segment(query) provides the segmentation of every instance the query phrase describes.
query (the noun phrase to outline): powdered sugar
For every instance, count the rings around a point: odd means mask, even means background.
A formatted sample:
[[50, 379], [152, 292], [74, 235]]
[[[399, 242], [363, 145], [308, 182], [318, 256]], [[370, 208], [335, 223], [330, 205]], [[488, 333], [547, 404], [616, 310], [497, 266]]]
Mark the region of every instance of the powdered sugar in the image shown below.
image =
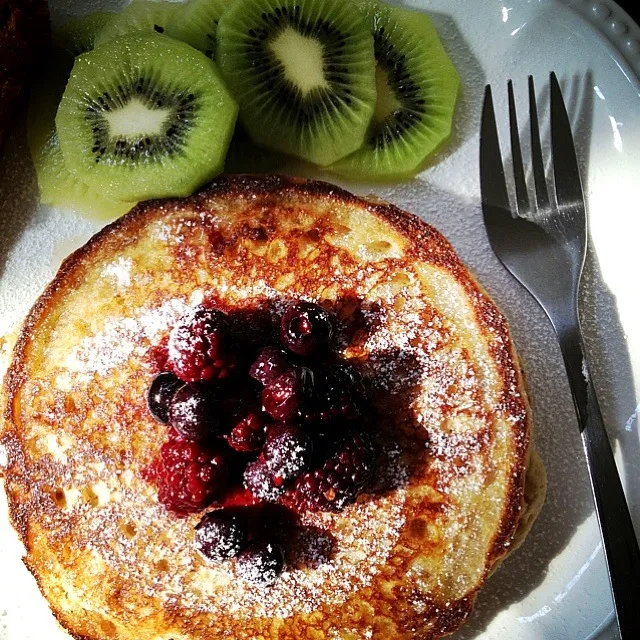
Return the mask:
[[241, 579], [260, 586], [270, 586], [278, 579], [284, 560], [284, 551], [277, 545], [271, 542], [267, 542], [262, 544], [258, 543], [253, 545], [238, 556], [236, 563], [236, 574]]
[[[77, 379], [87, 381], [96, 373], [105, 376], [132, 357], [140, 357], [147, 351], [148, 347], [156, 341], [161, 332], [166, 331], [171, 327], [193, 306], [202, 300], [202, 292], [196, 292], [188, 303], [181, 299], [172, 299], [157, 307], [142, 309], [136, 316], [106, 320], [102, 330], [94, 335], [83, 339], [81, 343], [69, 353], [63, 364], [64, 368], [77, 375]], [[141, 341], [141, 337], [147, 342]]]
[[127, 287], [131, 285], [131, 271], [133, 264], [133, 262], [131, 258], [118, 257], [112, 262], [104, 267], [101, 273], [102, 277], [112, 277], [117, 287]]

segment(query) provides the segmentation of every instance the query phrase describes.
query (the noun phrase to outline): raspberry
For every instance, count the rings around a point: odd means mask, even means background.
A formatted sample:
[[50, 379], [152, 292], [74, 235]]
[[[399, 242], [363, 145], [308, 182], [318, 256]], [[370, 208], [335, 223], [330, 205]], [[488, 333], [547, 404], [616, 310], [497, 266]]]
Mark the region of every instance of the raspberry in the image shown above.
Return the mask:
[[314, 376], [312, 371], [306, 367], [292, 367], [274, 380], [262, 390], [262, 402], [263, 408], [274, 420], [288, 422], [300, 416], [312, 396], [314, 383]]
[[274, 583], [282, 572], [285, 564], [283, 549], [276, 543], [266, 540], [256, 540], [239, 555], [236, 562], [236, 566], [238, 574], [241, 578], [260, 586], [268, 586]]
[[273, 425], [268, 428], [264, 450], [264, 458], [266, 465], [277, 481], [285, 482], [296, 477], [309, 467], [313, 451], [313, 445], [310, 437], [297, 427], [286, 425]]
[[260, 500], [253, 495], [249, 490], [241, 486], [232, 486], [220, 500], [222, 507], [227, 508], [249, 507], [260, 504]]
[[283, 350], [277, 347], [265, 347], [259, 351], [254, 361], [249, 370], [249, 375], [265, 387], [287, 370], [290, 365]]
[[218, 448], [206, 448], [195, 442], [185, 440], [174, 433], [170, 434], [170, 439], [162, 445], [159, 458], [155, 467], [155, 478], [158, 488], [158, 499], [166, 508], [180, 516], [203, 509], [211, 504], [226, 489], [227, 464], [222, 450]]
[[237, 555], [248, 545], [248, 530], [247, 523], [238, 515], [225, 510], [217, 510], [204, 515], [195, 529], [195, 537], [196, 545], [203, 556], [212, 561], [218, 563]]
[[169, 420], [169, 412], [171, 401], [179, 387], [182, 386], [181, 381], [173, 374], [169, 372], [164, 372], [155, 377], [148, 391], [147, 400], [149, 410], [155, 419], [164, 424], [167, 424]]
[[159, 345], [152, 346], [149, 350], [147, 356], [151, 369], [156, 373], [160, 373], [165, 371], [169, 368], [167, 363], [168, 359], [168, 351], [167, 347], [168, 343], [168, 336], [165, 336]]
[[199, 441], [219, 434], [221, 429], [219, 414], [219, 404], [212, 391], [202, 384], [196, 383], [192, 384], [186, 384], [176, 391], [172, 399], [169, 411], [169, 423], [184, 439]]
[[230, 447], [237, 451], [244, 452], [250, 452], [259, 450], [265, 442], [265, 429], [264, 420], [261, 412], [254, 410], [247, 410], [242, 417], [233, 421], [233, 426], [229, 434], [226, 439]]
[[221, 380], [229, 377], [237, 367], [238, 359], [231, 349], [230, 331], [225, 314], [212, 308], [200, 307], [172, 329], [169, 339], [168, 350], [168, 364], [176, 375], [186, 382]]
[[276, 484], [275, 478], [266, 465], [263, 460], [258, 459], [246, 466], [244, 473], [244, 485], [257, 499], [268, 501], [275, 502], [285, 490], [283, 486]]
[[299, 302], [292, 305], [286, 310], [281, 319], [280, 336], [282, 344], [292, 352], [301, 356], [309, 356], [321, 346], [329, 343], [334, 333], [334, 322], [332, 314], [318, 305], [306, 302]]
[[354, 501], [372, 476], [375, 458], [373, 446], [366, 435], [355, 435], [344, 440], [333, 455], [326, 461], [322, 467], [299, 477], [292, 493], [288, 498], [298, 510], [329, 511], [338, 511]]

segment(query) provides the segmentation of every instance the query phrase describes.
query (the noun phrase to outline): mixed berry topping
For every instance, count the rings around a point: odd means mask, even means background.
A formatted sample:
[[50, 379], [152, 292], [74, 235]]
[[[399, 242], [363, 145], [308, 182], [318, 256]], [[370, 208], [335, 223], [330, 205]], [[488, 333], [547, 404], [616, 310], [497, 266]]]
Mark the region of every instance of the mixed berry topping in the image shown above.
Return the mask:
[[311, 437], [300, 428], [289, 425], [278, 424], [268, 427], [264, 449], [264, 459], [266, 466], [275, 479], [275, 482], [281, 485], [285, 482], [294, 479], [304, 471], [308, 469], [312, 459], [313, 449], [313, 443]]
[[322, 467], [299, 477], [292, 492], [292, 502], [298, 510], [330, 511], [341, 510], [348, 504], [354, 502], [365, 484], [371, 479], [375, 462], [374, 450], [370, 439], [365, 435], [355, 435], [344, 440], [338, 447], [335, 453], [326, 461]]
[[196, 442], [186, 440], [174, 432], [162, 446], [154, 469], [159, 501], [169, 510], [181, 516], [204, 509], [224, 493], [227, 483], [227, 466], [224, 452], [219, 445], [208, 447]]
[[317, 305], [307, 302], [299, 302], [290, 306], [284, 313], [281, 319], [280, 335], [283, 345], [293, 353], [302, 356], [310, 356], [320, 347], [326, 345], [330, 342], [334, 332], [334, 322], [330, 313]]
[[317, 377], [313, 404], [305, 416], [307, 420], [317, 420], [324, 421], [340, 419], [354, 420], [361, 417], [367, 404], [366, 392], [361, 375], [352, 367], [348, 365], [335, 365], [328, 368]]
[[236, 565], [238, 574], [242, 579], [260, 586], [268, 586], [274, 583], [282, 572], [285, 564], [283, 548], [276, 543], [268, 540], [259, 540], [249, 545], [246, 549], [238, 555]]
[[192, 315], [176, 326], [170, 334], [168, 346], [168, 365], [179, 378], [186, 382], [221, 380], [228, 378], [237, 366], [237, 360], [233, 347], [230, 329], [224, 313], [212, 308], [200, 307]]
[[302, 366], [293, 366], [281, 375], [270, 382], [262, 391], [262, 403], [264, 411], [277, 421], [288, 422], [296, 419], [302, 415], [305, 407], [313, 396], [314, 374], [310, 368]]
[[248, 545], [248, 529], [246, 521], [238, 515], [228, 510], [220, 510], [208, 513], [204, 515], [195, 529], [196, 546], [203, 556], [215, 563], [219, 563], [237, 555]]
[[[166, 441], [145, 479], [156, 484], [159, 502], [179, 517], [209, 509], [196, 527], [195, 544], [202, 556], [216, 564], [235, 557], [237, 573], [242, 578], [259, 585], [271, 585], [284, 569], [286, 538], [266, 527], [246, 524], [266, 509], [279, 509], [294, 518], [305, 510], [339, 511], [355, 501], [373, 476], [376, 460], [373, 429], [375, 420], [363, 378], [354, 367], [342, 362], [331, 346], [337, 323], [332, 313], [310, 302], [296, 302], [285, 310], [275, 327], [268, 323], [257, 330], [243, 317], [243, 328], [218, 309], [204, 306], [197, 308], [172, 329], [166, 344], [166, 369], [154, 378], [148, 392], [148, 408], [156, 420], [168, 425]], [[271, 344], [274, 332], [280, 332], [281, 347]]]
[[151, 414], [161, 423], [167, 424], [169, 420], [169, 412], [171, 401], [174, 395], [182, 383], [172, 372], [164, 372], [155, 377], [149, 389], [147, 399], [148, 407]]
[[259, 451], [265, 443], [265, 420], [262, 412], [258, 409], [253, 409], [245, 412], [240, 416], [233, 420], [233, 425], [226, 439], [230, 447], [236, 451], [243, 452], [250, 452]]
[[268, 385], [281, 375], [284, 374], [291, 365], [285, 351], [277, 347], [269, 346], [260, 350], [257, 355], [249, 370], [249, 375], [258, 382], [264, 386]]
[[263, 459], [258, 459], [246, 465], [243, 477], [244, 483], [244, 487], [260, 500], [271, 502], [275, 502], [283, 494], [285, 489], [282, 482], [279, 482], [268, 467]]
[[214, 437], [220, 433], [221, 422], [219, 412], [219, 403], [216, 396], [201, 383], [195, 383], [182, 385], [172, 397], [169, 409], [169, 423], [180, 435], [189, 440], [199, 441]]

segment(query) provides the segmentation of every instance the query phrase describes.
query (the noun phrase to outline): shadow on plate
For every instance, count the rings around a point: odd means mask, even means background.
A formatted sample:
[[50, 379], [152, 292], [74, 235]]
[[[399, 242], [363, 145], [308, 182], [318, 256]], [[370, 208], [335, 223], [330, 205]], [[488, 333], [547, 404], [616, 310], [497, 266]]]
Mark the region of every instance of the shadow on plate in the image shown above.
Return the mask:
[[0, 215], [0, 277], [2, 276], [8, 256], [14, 244], [28, 226], [38, 206], [39, 200], [35, 171], [29, 155], [26, 138], [26, 127], [25, 118], [17, 121], [6, 141], [3, 149], [0, 153], [0, 201], [3, 209]]

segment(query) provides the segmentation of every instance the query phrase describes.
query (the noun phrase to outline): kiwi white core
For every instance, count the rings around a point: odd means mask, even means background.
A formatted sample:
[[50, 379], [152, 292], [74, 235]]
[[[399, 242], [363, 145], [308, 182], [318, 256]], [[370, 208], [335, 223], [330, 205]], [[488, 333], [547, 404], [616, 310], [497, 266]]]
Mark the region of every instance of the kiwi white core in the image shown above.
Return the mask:
[[379, 65], [377, 65], [375, 74], [376, 84], [376, 105], [374, 115], [374, 121], [379, 122], [383, 120], [394, 111], [402, 106], [390, 87], [387, 71]]
[[301, 91], [302, 95], [306, 95], [312, 90], [328, 86], [323, 69], [324, 48], [321, 42], [314, 38], [303, 36], [291, 27], [287, 27], [270, 43], [270, 47], [282, 64], [284, 68], [285, 77]]
[[132, 99], [124, 106], [104, 114], [109, 126], [109, 132], [112, 137], [135, 137], [160, 135], [165, 132], [167, 122], [173, 113], [171, 109], [150, 109], [140, 101], [136, 99]]

